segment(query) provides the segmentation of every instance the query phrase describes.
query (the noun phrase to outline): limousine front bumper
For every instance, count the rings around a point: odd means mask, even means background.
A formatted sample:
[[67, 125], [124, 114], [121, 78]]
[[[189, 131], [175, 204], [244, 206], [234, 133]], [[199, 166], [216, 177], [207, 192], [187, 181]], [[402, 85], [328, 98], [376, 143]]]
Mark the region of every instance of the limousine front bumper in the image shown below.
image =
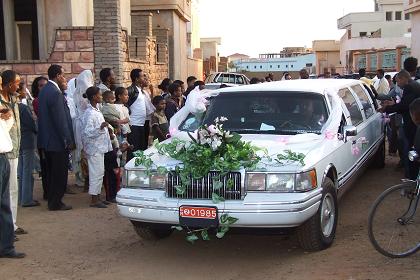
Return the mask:
[[179, 224], [179, 207], [184, 205], [193, 206], [212, 206], [218, 208], [219, 217], [224, 213], [239, 219], [232, 227], [269, 228], [297, 227], [314, 215], [318, 210], [322, 194], [322, 189], [318, 188], [310, 192], [304, 193], [248, 193], [243, 200], [227, 200], [218, 204], [214, 204], [211, 200], [179, 199], [173, 198], [167, 198], [164, 191], [154, 190], [128, 189], [121, 189], [117, 196], [118, 208], [120, 214], [128, 219], [141, 222], [174, 225]]

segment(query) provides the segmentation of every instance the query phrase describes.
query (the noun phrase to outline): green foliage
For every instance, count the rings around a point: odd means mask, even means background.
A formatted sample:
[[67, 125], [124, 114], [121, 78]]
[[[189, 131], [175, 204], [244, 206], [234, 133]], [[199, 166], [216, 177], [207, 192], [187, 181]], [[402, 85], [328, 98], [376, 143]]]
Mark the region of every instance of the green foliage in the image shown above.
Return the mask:
[[293, 152], [290, 150], [285, 150], [285, 152], [277, 155], [277, 159], [275, 159], [278, 163], [283, 164], [292, 162], [296, 162], [300, 163], [303, 167], [305, 165], [304, 161], [305, 157], [305, 154], [301, 153], [297, 153]]

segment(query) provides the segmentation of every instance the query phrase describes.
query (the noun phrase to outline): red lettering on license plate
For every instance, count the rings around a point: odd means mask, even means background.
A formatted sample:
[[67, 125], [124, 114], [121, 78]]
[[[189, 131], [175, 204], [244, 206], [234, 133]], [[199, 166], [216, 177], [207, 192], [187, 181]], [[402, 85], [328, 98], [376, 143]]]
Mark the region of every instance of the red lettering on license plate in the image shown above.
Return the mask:
[[180, 212], [180, 216], [186, 218], [210, 219], [216, 219], [217, 217], [217, 209], [215, 208], [201, 207], [197, 207], [181, 206], [179, 210]]

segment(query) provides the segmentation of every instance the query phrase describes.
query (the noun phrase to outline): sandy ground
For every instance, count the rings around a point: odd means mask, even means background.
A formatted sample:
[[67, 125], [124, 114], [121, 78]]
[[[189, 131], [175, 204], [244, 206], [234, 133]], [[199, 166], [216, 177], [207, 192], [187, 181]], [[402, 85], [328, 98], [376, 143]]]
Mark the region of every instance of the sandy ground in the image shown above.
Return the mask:
[[[370, 206], [377, 196], [387, 187], [398, 182], [403, 172], [395, 170], [395, 159], [388, 159], [390, 162], [384, 170], [368, 170], [355, 184], [340, 202], [339, 224], [335, 242], [331, 248], [321, 252], [309, 253], [299, 248], [294, 237], [228, 234], [224, 239], [198, 243], [191, 245], [185, 242], [183, 233], [177, 233], [166, 239], [155, 242], [142, 241], [134, 232], [129, 221], [119, 216], [115, 205], [107, 209], [93, 209], [88, 207], [88, 194], [66, 195], [65, 202], [73, 206], [75, 210], [63, 212], [47, 212], [45, 201], [41, 207], [19, 209], [18, 224], [28, 230], [29, 234], [20, 237], [20, 241], [16, 243], [17, 249], [28, 254], [25, 259], [19, 260], [0, 259], [0, 280], [23, 279], [151, 279], [341, 279], [420, 279], [420, 253], [408, 258], [397, 260], [389, 259], [376, 252], [369, 243], [367, 235], [367, 217]], [[37, 181], [35, 198], [41, 199], [40, 181]]]

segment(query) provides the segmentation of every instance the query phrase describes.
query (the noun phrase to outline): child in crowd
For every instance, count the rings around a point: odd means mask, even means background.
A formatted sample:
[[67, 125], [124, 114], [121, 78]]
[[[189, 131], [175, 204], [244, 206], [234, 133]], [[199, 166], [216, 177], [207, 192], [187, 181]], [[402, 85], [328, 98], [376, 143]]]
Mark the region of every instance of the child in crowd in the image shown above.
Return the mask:
[[156, 110], [152, 115], [151, 120], [151, 126], [152, 134], [154, 139], [158, 139], [159, 143], [170, 137], [169, 134], [169, 124], [166, 115], [165, 116], [166, 100], [161, 96], [155, 96], [152, 101], [154, 106], [155, 106]]
[[86, 153], [88, 163], [89, 175], [89, 193], [91, 196], [91, 202], [90, 207], [103, 208], [107, 208], [108, 202], [101, 201], [100, 196], [105, 171], [104, 162], [105, 154], [113, 150], [108, 129], [108, 124], [105, 120], [101, 112], [96, 108], [102, 101], [102, 95], [100, 90], [97, 86], [92, 86], [87, 89], [84, 97], [89, 99], [89, 104], [83, 116], [83, 125], [82, 140], [84, 152]]
[[121, 133], [119, 139], [120, 143], [127, 142], [127, 135], [132, 132], [131, 131], [129, 123], [129, 109], [125, 106], [128, 102], [129, 98], [127, 89], [123, 87], [118, 87], [115, 91], [116, 101], [115, 106], [119, 112], [120, 115], [120, 119], [124, 120], [128, 120], [128, 122], [123, 124], [121, 124]]
[[166, 100], [166, 104], [165, 113], [167, 120], [170, 120], [175, 113], [179, 111], [184, 104], [182, 96], [182, 86], [176, 83], [172, 83], [169, 87], [168, 90], [170, 94], [171, 95], [164, 100]]
[[114, 92], [110, 91], [106, 91], [103, 93], [103, 97], [104, 103], [101, 109], [102, 112], [105, 120], [111, 124], [114, 128], [118, 128], [121, 125], [128, 124], [129, 122], [129, 118], [126, 118], [122, 119], [121, 116], [120, 111], [118, 110], [116, 105], [114, 104], [116, 100], [114, 93]]
[[106, 202], [116, 203], [116, 194], [120, 188], [121, 174], [119, 165], [118, 160], [118, 155], [119, 147], [117, 137], [112, 126], [108, 126], [108, 130], [110, 135], [110, 139], [113, 147], [113, 149], [105, 154], [104, 159], [105, 172], [104, 177], [104, 185], [106, 193]]

